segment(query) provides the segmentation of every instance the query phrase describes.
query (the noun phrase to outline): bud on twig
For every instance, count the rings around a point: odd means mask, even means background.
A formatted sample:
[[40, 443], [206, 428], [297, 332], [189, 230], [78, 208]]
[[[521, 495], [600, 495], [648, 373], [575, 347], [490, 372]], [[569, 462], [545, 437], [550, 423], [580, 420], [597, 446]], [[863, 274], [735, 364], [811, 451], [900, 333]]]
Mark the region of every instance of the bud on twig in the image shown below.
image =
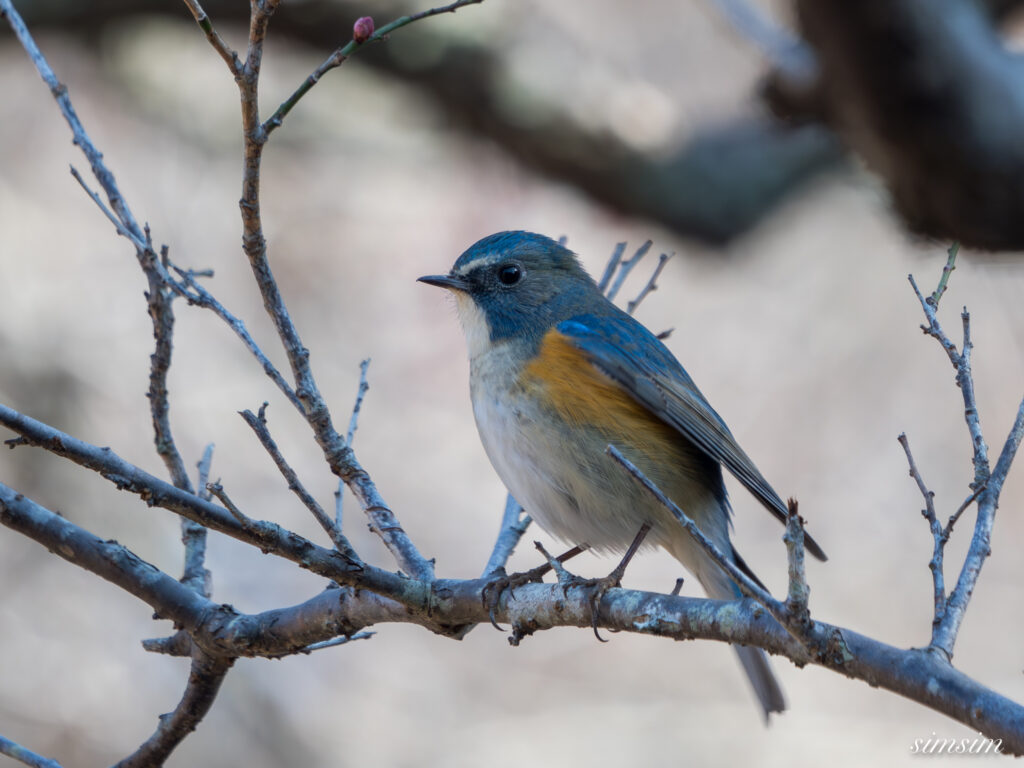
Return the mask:
[[361, 44], [367, 40], [373, 35], [375, 27], [372, 17], [366, 16], [356, 20], [353, 26], [353, 38], [356, 43]]

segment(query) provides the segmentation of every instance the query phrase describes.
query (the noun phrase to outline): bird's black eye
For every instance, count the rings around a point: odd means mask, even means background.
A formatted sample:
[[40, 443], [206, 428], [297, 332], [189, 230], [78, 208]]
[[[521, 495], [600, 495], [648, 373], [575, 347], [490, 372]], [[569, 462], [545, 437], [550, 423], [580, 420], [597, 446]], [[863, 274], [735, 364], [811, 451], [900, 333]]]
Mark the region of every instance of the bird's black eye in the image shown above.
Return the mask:
[[505, 264], [498, 268], [498, 278], [501, 283], [506, 286], [510, 286], [514, 285], [520, 281], [522, 277], [522, 270], [517, 264]]

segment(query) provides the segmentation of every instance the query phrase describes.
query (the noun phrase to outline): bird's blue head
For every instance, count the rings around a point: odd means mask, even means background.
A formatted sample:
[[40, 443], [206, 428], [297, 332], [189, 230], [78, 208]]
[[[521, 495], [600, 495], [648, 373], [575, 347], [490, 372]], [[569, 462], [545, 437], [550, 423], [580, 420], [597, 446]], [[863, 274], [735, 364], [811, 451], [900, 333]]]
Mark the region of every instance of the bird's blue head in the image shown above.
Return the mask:
[[520, 339], [537, 345], [545, 333], [558, 322], [582, 313], [604, 314], [609, 304], [571, 251], [548, 237], [523, 231], [511, 231], [493, 234], [475, 243], [458, 258], [448, 275], [423, 276], [419, 281], [449, 289], [453, 293], [469, 344], [471, 358], [503, 339]]

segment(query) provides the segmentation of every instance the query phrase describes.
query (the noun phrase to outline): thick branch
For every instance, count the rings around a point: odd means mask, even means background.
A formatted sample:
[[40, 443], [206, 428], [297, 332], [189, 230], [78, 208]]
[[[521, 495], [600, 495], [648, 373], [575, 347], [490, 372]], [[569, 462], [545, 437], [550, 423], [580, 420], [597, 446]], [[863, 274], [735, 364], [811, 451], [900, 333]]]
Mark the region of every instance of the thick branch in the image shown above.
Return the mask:
[[796, 0], [803, 34], [815, 50], [820, 69], [819, 97], [825, 101], [824, 114], [888, 184], [900, 213], [913, 230], [936, 238], [958, 240], [971, 247], [1014, 250], [1024, 249], [1024, 218], [1019, 215], [1024, 199], [1024, 152], [1019, 138], [1024, 132], [1024, 58], [1007, 50], [981, 3], [968, 0], [861, 0]]
[[195, 591], [141, 559], [116, 542], [105, 541], [0, 483], [0, 523], [42, 544], [60, 557], [109, 581], [150, 605], [159, 616], [189, 630], [194, 630], [220, 608]]

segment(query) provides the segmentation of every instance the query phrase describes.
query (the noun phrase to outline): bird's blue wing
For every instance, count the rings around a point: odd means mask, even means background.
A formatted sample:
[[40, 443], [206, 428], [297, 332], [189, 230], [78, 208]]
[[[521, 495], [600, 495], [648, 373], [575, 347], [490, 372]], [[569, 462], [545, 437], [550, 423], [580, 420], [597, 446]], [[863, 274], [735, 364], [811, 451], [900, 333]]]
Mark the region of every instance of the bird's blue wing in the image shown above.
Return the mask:
[[[723, 465], [780, 521], [785, 522], [788, 508], [737, 442], [722, 419], [708, 403], [687, 373], [660, 340], [639, 323], [624, 313], [609, 315], [581, 315], [562, 322], [555, 328], [587, 356], [591, 363], [619, 385], [648, 410], [676, 430], [711, 458]], [[809, 535], [805, 537], [807, 551], [821, 560], [827, 559], [820, 547]]]

